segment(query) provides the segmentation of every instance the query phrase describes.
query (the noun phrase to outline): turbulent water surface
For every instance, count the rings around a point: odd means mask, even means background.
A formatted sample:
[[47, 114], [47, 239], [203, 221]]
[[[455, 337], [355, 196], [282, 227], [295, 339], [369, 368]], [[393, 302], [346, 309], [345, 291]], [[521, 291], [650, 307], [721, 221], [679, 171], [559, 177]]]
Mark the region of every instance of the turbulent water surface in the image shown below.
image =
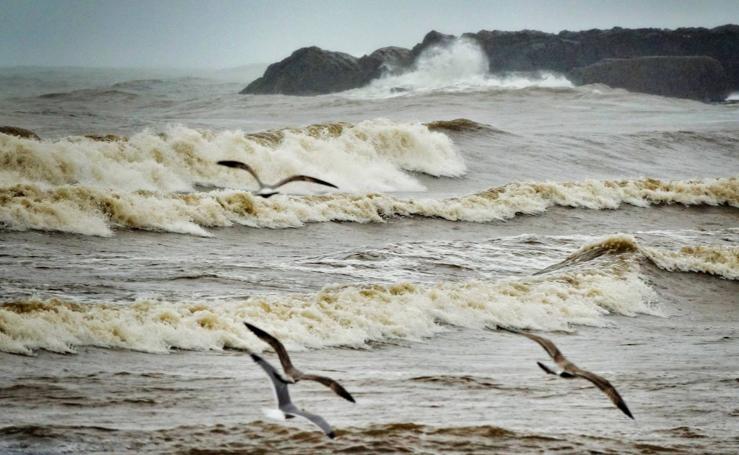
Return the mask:
[[[245, 82], [159, 71], [8, 68], [0, 71], [0, 123], [34, 129], [42, 141], [0, 135], [0, 408], [0, 453], [157, 452], [376, 452], [461, 453], [493, 451], [646, 453], [667, 452], [737, 453], [739, 441], [739, 104], [708, 104], [629, 93], [600, 86], [573, 87], [561, 76], [545, 74], [490, 77], [475, 46], [463, 43], [424, 55], [416, 72], [383, 78], [363, 89], [317, 97], [237, 96]], [[261, 410], [274, 405], [266, 378], [244, 353], [267, 348], [240, 323], [246, 319], [282, 338], [300, 367], [338, 377], [358, 401], [354, 406], [317, 384], [293, 386], [295, 402], [331, 421], [339, 436], [332, 442], [304, 420], [273, 422]], [[499, 325], [540, 331], [554, 340], [573, 361], [612, 380], [637, 419], [624, 417], [592, 384], [546, 376], [534, 362], [548, 359], [541, 348], [525, 338], [494, 330]], [[214, 164], [223, 158], [248, 162], [267, 182], [302, 172], [337, 184], [338, 191], [296, 182], [268, 200], [249, 193], [257, 187], [247, 173]]]

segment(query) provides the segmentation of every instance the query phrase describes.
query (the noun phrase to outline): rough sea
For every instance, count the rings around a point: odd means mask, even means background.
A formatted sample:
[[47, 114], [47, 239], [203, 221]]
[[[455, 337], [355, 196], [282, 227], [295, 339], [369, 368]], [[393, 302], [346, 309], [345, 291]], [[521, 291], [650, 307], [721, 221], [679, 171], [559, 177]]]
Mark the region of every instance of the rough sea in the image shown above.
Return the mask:
[[[230, 73], [124, 69], [0, 68], [0, 124], [30, 128], [43, 138], [39, 141], [0, 134], [0, 449], [2, 453], [419, 453], [737, 453], [739, 440], [739, 103], [710, 104], [631, 93], [602, 86], [575, 87], [555, 74], [488, 76], [478, 54], [462, 46], [427, 58], [414, 73], [387, 77], [361, 89], [330, 95], [302, 97], [237, 95], [249, 80]], [[305, 420], [272, 421], [261, 410], [275, 406], [267, 378], [246, 353], [250, 349], [277, 363], [274, 353], [242, 325], [244, 319], [271, 332], [286, 344], [299, 368], [336, 377], [358, 400], [353, 405], [318, 384], [302, 382], [291, 389], [295, 404], [330, 421], [338, 435], [332, 441]], [[592, 383], [544, 375], [535, 362], [550, 360], [540, 346], [523, 337], [495, 330], [498, 325], [535, 331], [553, 340], [573, 362], [612, 381], [637, 419], [626, 418]], [[226, 159], [247, 162], [269, 183], [299, 172], [335, 183], [339, 190], [303, 183], [291, 183], [268, 200], [252, 194], [257, 184], [247, 173], [215, 164]], [[114, 134], [102, 141], [84, 136]]]

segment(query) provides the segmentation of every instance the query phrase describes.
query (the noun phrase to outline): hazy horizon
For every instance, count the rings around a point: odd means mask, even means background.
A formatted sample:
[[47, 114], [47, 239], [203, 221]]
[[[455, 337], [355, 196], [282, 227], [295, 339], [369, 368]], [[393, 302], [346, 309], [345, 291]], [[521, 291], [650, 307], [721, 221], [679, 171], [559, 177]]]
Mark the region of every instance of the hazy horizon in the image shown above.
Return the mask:
[[534, 29], [549, 32], [615, 27], [642, 28], [712, 27], [739, 22], [739, 2], [723, 0], [709, 2], [653, 0], [618, 2], [572, 0], [560, 2], [541, 0], [491, 2], [472, 0], [462, 2], [443, 0], [430, 1], [410, 0], [405, 1], [345, 2], [334, 0], [311, 2], [220, 1], [207, 6], [191, 0], [165, 0], [153, 3], [101, 1], [97, 2], [40, 0], [33, 2], [1, 0], [0, 40], [10, 44], [0, 48], [0, 66], [189, 69], [228, 69], [255, 64], [266, 64], [283, 59], [297, 48], [313, 45], [358, 56], [388, 45], [411, 47], [432, 29], [451, 34], [497, 29], [508, 30]]

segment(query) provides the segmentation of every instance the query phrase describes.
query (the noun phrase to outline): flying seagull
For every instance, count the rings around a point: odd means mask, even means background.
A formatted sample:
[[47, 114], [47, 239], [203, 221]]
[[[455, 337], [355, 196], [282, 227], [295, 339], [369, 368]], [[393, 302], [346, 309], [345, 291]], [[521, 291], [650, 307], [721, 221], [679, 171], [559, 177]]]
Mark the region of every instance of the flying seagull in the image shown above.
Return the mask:
[[334, 188], [338, 188], [336, 185], [317, 178], [304, 175], [294, 175], [283, 179], [272, 185], [263, 183], [253, 168], [245, 163], [231, 160], [222, 160], [217, 162], [217, 164], [228, 167], [241, 169], [246, 171], [252, 175], [258, 183], [259, 187], [257, 194], [265, 198], [268, 198], [278, 193], [277, 188], [294, 181], [304, 181], [328, 186]]
[[273, 366], [259, 355], [251, 353], [252, 358], [267, 374], [271, 380], [279, 411], [286, 418], [291, 418], [297, 416], [303, 417], [317, 426], [331, 439], [335, 438], [335, 433], [330, 425], [321, 417], [317, 415], [309, 413], [298, 408], [292, 403], [288, 389], [288, 382], [283, 378], [279, 374]]
[[537, 362], [540, 368], [547, 373], [569, 379], [579, 377], [588, 380], [604, 392], [615, 405], [630, 418], [634, 419], [633, 415], [620, 395], [610, 382], [604, 378], [591, 372], [581, 369], [567, 359], [559, 350], [552, 341], [546, 338], [526, 332], [504, 327], [498, 326], [498, 329], [525, 336], [539, 344], [563, 371], [558, 372], [554, 371], [545, 364], [541, 362]]
[[349, 392], [344, 389], [337, 381], [327, 377], [315, 375], [305, 374], [293, 366], [287, 351], [281, 342], [272, 335], [257, 327], [247, 322], [244, 322], [247, 328], [263, 341], [269, 344], [275, 351], [278, 355], [287, 381], [291, 383], [296, 383], [302, 380], [310, 380], [318, 382], [328, 387], [338, 395], [355, 404], [355, 400]]

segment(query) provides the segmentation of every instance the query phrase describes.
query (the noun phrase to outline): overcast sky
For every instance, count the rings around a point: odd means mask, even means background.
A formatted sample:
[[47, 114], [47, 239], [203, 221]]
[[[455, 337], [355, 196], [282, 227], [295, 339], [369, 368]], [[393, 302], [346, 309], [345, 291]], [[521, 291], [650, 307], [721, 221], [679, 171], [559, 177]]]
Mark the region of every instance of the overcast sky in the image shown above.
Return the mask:
[[27, 65], [79, 66], [224, 68], [253, 63], [269, 63], [284, 58], [297, 48], [310, 45], [362, 55], [382, 46], [395, 45], [410, 47], [432, 29], [454, 34], [485, 29], [518, 30], [526, 28], [553, 32], [617, 26], [673, 28], [683, 26], [713, 26], [739, 22], [739, 0], [637, 0], [608, 1], [598, 0], [518, 0], [514, 1], [442, 0], [327, 0], [323, 1], [199, 0], [0, 0], [0, 66]]

